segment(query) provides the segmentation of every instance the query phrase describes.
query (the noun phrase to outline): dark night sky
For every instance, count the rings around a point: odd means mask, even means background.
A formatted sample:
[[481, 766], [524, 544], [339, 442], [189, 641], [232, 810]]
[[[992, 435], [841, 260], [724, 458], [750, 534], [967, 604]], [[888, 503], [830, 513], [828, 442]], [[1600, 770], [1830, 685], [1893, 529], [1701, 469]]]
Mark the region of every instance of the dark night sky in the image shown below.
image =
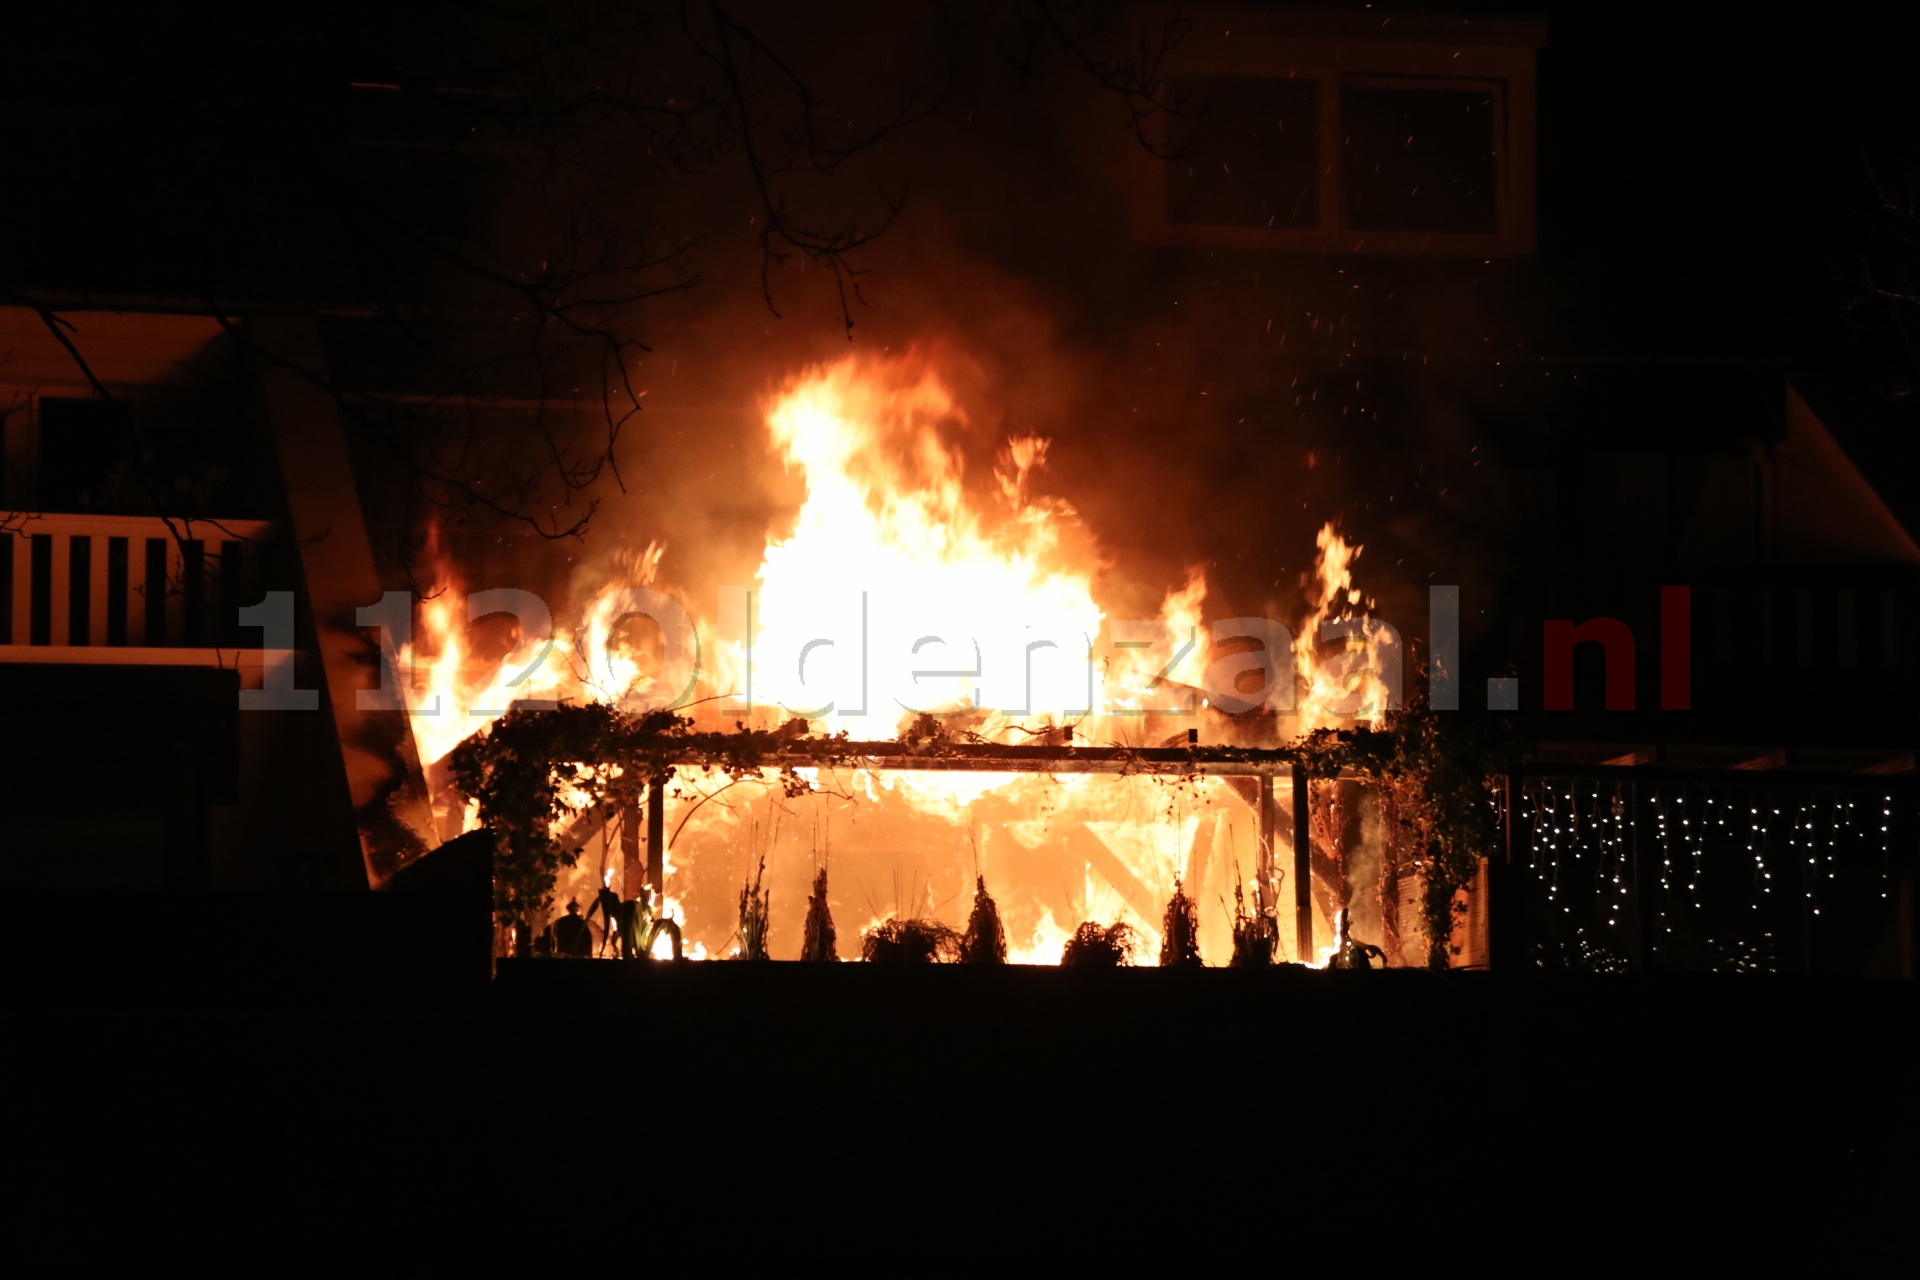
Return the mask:
[[[1915, 171], [1920, 91], [1907, 61], [1920, 19], [1887, 6], [1815, 6], [1796, 9], [1638, 4], [1597, 5], [1472, 5], [1547, 18], [1550, 39], [1540, 61], [1542, 253], [1572, 266], [1599, 265], [1618, 286], [1592, 306], [1649, 320], [1647, 310], [1687, 316], [1700, 306], [1718, 311], [1722, 331], [1757, 330], [1740, 345], [1805, 343], [1847, 291], [1848, 274], [1877, 247], [1868, 175], [1896, 189]], [[77, 3], [22, 19], [5, 46], [5, 128], [19, 168], [5, 212], [8, 279], [69, 277], [95, 287], [168, 284], [155, 269], [190, 266], [183, 244], [163, 238], [194, 227], [267, 231], [329, 171], [308, 155], [353, 125], [337, 87], [345, 78], [376, 76], [434, 33], [430, 22], [401, 27], [340, 7], [294, 9], [240, 21], [153, 13], [136, 16]], [[224, 247], [225, 268], [259, 270], [254, 285], [275, 283], [231, 241], [191, 246], [207, 254]], [[1758, 312], [1742, 303], [1776, 299]]]

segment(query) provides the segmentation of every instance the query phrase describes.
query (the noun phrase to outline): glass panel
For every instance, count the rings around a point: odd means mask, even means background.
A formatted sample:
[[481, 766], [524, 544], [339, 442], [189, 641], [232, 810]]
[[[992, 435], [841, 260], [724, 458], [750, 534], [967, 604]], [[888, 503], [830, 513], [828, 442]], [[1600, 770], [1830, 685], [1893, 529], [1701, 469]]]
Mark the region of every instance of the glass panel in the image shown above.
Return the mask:
[[1312, 80], [1221, 77], [1185, 77], [1173, 81], [1174, 96], [1199, 114], [1175, 119], [1173, 135], [1187, 137], [1180, 156], [1166, 161], [1166, 217], [1171, 224], [1303, 228], [1317, 226], [1317, 83]]
[[1498, 232], [1496, 149], [1497, 95], [1493, 88], [1367, 87], [1348, 87], [1342, 93], [1343, 168], [1346, 223], [1352, 229], [1403, 232], [1493, 234]]

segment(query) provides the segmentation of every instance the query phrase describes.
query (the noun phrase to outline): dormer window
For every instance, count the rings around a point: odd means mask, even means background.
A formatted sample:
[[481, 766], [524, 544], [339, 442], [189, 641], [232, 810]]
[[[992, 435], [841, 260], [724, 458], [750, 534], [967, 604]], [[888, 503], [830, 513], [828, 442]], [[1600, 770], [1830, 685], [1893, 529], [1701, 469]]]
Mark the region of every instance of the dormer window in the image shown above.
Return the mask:
[[1135, 216], [1137, 238], [1166, 245], [1503, 256], [1529, 253], [1533, 245], [1534, 54], [1544, 35], [1538, 24], [1328, 18], [1215, 14], [1195, 19], [1192, 33], [1168, 60], [1168, 83], [1177, 112], [1157, 122], [1163, 158], [1142, 159]]

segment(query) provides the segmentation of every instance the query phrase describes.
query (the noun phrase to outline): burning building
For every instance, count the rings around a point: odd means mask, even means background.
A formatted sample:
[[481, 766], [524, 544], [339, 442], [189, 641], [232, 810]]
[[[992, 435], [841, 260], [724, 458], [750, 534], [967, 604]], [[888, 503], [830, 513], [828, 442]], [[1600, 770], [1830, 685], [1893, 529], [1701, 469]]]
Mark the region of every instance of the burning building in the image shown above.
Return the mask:
[[[529, 947], [569, 901], [641, 905], [651, 947], [796, 959], [814, 945], [817, 902], [851, 959], [860, 934], [930, 920], [958, 935], [988, 893], [1011, 961], [1056, 964], [1084, 924], [1123, 925], [1158, 956], [1180, 908], [1203, 962], [1224, 965], [1258, 935], [1280, 961], [1911, 970], [1914, 573], [1911, 502], [1834, 362], [1788, 361], [1756, 315], [1741, 243], [1676, 255], [1667, 236], [1618, 239], [1623, 184], [1646, 180], [1646, 158], [1598, 148], [1615, 37], [1568, 21], [1269, 6], [1163, 15], [1043, 5], [937, 32], [895, 13], [825, 32], [772, 9], [611, 52], [595, 70], [494, 56], [513, 33], [477, 25], [397, 54], [326, 50], [282, 102], [306, 128], [296, 164], [248, 168], [245, 131], [210, 135], [232, 198], [165, 253], [100, 192], [11, 232], [46, 252], [8, 267], [0, 404], [7, 412], [6, 666], [18, 779], [76, 760], [136, 781], [90, 814], [34, 784], [8, 798], [8, 874], [16, 885], [374, 888], [469, 831], [501, 844], [500, 948]], [[1704, 164], [1654, 166], [1663, 207], [1686, 205]], [[243, 208], [282, 210], [242, 252]]]

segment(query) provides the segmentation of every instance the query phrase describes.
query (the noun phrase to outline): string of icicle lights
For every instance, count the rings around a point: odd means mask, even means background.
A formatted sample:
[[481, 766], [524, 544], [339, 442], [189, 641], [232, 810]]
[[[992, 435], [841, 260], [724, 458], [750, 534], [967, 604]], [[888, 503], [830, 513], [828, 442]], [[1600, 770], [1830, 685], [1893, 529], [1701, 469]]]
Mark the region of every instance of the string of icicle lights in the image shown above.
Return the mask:
[[1646, 897], [1640, 917], [1643, 951], [1659, 962], [1744, 971], [1776, 969], [1780, 918], [1798, 910], [1809, 917], [1787, 936], [1806, 935], [1846, 886], [1871, 889], [1881, 900], [1891, 896], [1892, 794], [1881, 793], [1878, 824], [1863, 816], [1871, 799], [1849, 788], [1532, 778], [1514, 800], [1527, 860], [1557, 942], [1536, 944], [1536, 960], [1602, 970], [1625, 969], [1633, 949], [1635, 886]]

